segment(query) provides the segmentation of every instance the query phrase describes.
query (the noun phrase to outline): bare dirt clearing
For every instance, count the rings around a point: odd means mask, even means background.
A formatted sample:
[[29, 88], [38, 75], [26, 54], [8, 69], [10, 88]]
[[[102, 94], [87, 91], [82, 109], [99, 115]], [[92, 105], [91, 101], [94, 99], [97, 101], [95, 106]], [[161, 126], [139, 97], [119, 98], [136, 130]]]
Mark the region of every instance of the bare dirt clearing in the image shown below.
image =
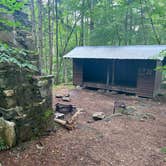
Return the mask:
[[[132, 96], [127, 96], [123, 94], [114, 95], [88, 90], [79, 90], [75, 89], [69, 91], [71, 98], [71, 103], [85, 110], [78, 116], [76, 129], [69, 132], [65, 129], [60, 129], [56, 132], [50, 134], [50, 136], [43, 137], [39, 140], [35, 140], [21, 145], [5, 152], [0, 152], [0, 162], [5, 166], [80, 166], [146, 166], [162, 166], [166, 165], [165, 159], [166, 155], [161, 153], [160, 151], [162, 147], [166, 146], [166, 103], [149, 100]], [[105, 112], [106, 117], [112, 114], [114, 101], [118, 100], [123, 100], [127, 105], [134, 106], [138, 112], [147, 112], [152, 114], [155, 116], [155, 120], [147, 119], [141, 121], [129, 117], [125, 115], [113, 118], [109, 121], [104, 120], [98, 121], [92, 121], [92, 114], [95, 112]], [[68, 88], [64, 88], [56, 91], [56, 93], [68, 93]], [[61, 101], [61, 99], [54, 99], [54, 104]]]

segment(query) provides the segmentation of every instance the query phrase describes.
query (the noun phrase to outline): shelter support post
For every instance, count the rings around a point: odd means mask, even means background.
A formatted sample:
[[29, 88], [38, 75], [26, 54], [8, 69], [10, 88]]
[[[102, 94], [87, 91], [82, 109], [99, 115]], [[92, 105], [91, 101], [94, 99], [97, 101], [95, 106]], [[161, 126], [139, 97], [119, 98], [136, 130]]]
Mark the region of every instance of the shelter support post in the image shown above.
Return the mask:
[[107, 73], [106, 86], [108, 88], [110, 80], [110, 64], [108, 62], [107, 67]]
[[112, 60], [112, 76], [111, 85], [114, 85], [115, 77], [115, 60]]

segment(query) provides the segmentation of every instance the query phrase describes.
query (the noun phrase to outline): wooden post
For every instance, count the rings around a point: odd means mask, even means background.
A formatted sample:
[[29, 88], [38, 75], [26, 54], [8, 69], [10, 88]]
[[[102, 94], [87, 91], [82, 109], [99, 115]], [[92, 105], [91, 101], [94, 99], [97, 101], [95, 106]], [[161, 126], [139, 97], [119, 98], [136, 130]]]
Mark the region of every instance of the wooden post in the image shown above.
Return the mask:
[[106, 88], [108, 88], [110, 80], [110, 66], [108, 62], [107, 67], [107, 77], [106, 84]]
[[112, 60], [112, 79], [111, 84], [114, 85], [115, 77], [115, 60]]

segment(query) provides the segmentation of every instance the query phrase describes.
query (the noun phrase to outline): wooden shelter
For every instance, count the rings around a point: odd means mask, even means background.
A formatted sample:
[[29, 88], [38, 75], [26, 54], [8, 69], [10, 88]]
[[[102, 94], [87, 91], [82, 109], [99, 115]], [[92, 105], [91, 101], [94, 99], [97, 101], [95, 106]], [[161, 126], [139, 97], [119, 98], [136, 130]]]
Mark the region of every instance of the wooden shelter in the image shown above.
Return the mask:
[[159, 54], [161, 51], [166, 49], [166, 45], [155, 45], [151, 46], [147, 45], [145, 46], [142, 45], [138, 46], [91, 46], [77, 47], [64, 56], [66, 58], [73, 58], [73, 81], [74, 85], [78, 85], [86, 87], [105, 89], [109, 90], [126, 92], [135, 94], [139, 96], [152, 98], [159, 92], [162, 76], [161, 72], [155, 69], [157, 67], [162, 65], [163, 57], [160, 57]]

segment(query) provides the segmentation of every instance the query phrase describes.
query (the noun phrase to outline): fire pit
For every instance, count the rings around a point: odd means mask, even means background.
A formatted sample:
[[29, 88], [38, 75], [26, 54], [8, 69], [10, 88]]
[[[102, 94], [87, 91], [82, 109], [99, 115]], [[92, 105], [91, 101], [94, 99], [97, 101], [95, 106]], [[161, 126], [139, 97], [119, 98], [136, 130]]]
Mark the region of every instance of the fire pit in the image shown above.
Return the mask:
[[55, 111], [58, 112], [65, 114], [67, 114], [73, 112], [75, 108], [74, 106], [70, 104], [71, 105], [67, 104], [63, 104], [57, 103], [55, 106]]

